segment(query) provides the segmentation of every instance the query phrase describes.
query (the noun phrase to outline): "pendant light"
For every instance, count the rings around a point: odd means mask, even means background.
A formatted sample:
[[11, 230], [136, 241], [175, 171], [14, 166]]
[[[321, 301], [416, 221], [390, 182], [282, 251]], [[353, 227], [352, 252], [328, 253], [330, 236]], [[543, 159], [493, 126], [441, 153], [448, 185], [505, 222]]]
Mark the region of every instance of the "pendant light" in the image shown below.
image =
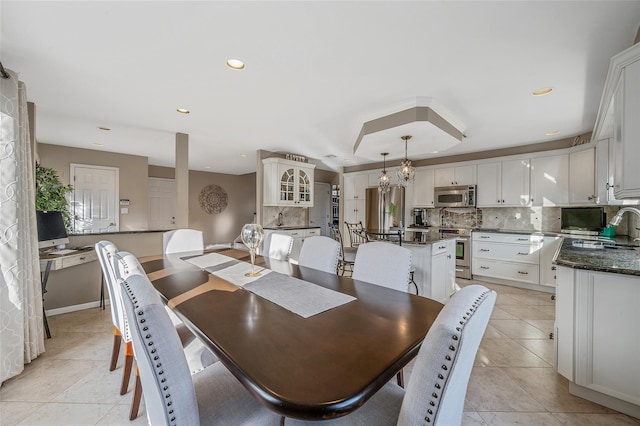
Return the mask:
[[381, 190], [385, 192], [389, 190], [390, 184], [390, 178], [386, 170], [386, 157], [389, 153], [385, 152], [380, 154], [383, 156], [383, 170], [378, 180], [379, 180], [379, 186]]
[[407, 156], [407, 141], [413, 137], [410, 135], [405, 135], [400, 138], [405, 141], [405, 158], [402, 162], [397, 172], [397, 177], [398, 175], [400, 185], [405, 186], [411, 182], [415, 179], [415, 167], [413, 167], [411, 162]]

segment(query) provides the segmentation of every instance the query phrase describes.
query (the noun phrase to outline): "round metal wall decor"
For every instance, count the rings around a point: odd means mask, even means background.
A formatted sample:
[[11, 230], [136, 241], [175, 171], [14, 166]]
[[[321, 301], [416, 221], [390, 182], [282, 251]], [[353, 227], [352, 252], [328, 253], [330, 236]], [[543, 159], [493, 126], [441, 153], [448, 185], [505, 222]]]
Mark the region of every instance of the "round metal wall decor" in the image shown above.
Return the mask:
[[208, 185], [202, 189], [199, 195], [199, 204], [204, 211], [209, 214], [216, 214], [224, 211], [228, 203], [228, 196], [225, 190], [220, 186], [212, 184], [213, 185]]

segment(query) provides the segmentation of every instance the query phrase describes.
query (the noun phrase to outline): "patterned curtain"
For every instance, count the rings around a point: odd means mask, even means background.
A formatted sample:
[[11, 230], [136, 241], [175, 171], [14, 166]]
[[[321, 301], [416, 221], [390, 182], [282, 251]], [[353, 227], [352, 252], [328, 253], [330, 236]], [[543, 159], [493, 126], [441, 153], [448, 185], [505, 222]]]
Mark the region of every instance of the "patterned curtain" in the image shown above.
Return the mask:
[[0, 383], [22, 372], [25, 363], [29, 363], [44, 351], [42, 304], [35, 210], [35, 200], [34, 163], [30, 145], [26, 95], [26, 88], [15, 72], [9, 71], [10, 79], [0, 78], [0, 261]]

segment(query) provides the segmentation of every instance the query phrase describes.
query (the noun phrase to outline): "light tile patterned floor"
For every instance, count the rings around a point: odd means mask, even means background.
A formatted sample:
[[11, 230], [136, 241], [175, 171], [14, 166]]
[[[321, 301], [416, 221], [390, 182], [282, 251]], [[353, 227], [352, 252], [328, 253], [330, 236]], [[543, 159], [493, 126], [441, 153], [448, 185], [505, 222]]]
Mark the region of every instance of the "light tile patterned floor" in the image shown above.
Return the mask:
[[[619, 413], [569, 394], [567, 381], [553, 370], [553, 340], [548, 339], [553, 326], [554, 303], [549, 294], [503, 286], [481, 283], [497, 291], [499, 296], [493, 315], [476, 358], [467, 394], [463, 425], [640, 425], [640, 420]], [[147, 424], [143, 403], [138, 418], [132, 422], [127, 419], [132, 391], [132, 382], [128, 394], [120, 396], [118, 392], [122, 369], [122, 358], [114, 372], [107, 371], [112, 341], [112, 328], [109, 310], [93, 309], [51, 317], [50, 322], [53, 338], [46, 341], [46, 352], [27, 367], [21, 375], [4, 383], [0, 389], [0, 425], [129, 425], [134, 426]], [[409, 365], [405, 373], [408, 379], [411, 369]], [[461, 286], [471, 282], [459, 279]]]

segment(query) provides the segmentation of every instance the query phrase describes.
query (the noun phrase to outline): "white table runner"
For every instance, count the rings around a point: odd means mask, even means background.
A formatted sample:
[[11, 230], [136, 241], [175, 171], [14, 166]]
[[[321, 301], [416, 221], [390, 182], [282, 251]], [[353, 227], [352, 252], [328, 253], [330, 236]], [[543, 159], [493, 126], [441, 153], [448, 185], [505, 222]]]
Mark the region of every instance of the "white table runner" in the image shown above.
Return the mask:
[[186, 261], [202, 269], [212, 268], [226, 263], [233, 262], [237, 262], [237, 260], [231, 257], [217, 253], [209, 253], [209, 254], [193, 257], [186, 259]]

